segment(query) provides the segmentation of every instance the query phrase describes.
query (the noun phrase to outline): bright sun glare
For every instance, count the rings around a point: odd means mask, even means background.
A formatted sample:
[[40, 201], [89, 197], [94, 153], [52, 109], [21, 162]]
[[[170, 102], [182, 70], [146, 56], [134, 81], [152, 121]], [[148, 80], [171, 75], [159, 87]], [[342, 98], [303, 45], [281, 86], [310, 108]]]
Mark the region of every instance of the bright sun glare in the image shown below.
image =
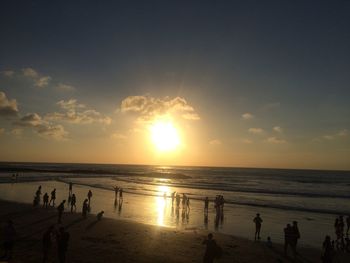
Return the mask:
[[157, 121], [150, 127], [151, 137], [153, 143], [157, 150], [162, 152], [173, 151], [179, 146], [180, 142], [180, 140], [177, 129], [174, 126], [170, 121]]

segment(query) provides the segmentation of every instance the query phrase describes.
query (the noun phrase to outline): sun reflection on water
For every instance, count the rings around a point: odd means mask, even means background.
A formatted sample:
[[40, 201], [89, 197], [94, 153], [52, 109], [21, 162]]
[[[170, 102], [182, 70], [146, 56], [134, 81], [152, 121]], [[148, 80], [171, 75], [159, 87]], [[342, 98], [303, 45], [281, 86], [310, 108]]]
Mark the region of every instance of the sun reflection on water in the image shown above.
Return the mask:
[[164, 221], [164, 217], [166, 212], [167, 198], [163, 197], [165, 193], [168, 198], [169, 194], [169, 187], [164, 185], [160, 185], [158, 186], [157, 187], [158, 193], [156, 197], [155, 208], [157, 215], [157, 225], [161, 226], [165, 226]]

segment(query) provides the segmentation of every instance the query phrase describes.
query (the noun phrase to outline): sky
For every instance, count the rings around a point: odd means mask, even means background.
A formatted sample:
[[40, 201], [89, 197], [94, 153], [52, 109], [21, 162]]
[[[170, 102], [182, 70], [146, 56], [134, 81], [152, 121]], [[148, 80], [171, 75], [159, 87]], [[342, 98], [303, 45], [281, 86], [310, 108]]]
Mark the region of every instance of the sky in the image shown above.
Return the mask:
[[[5, 1], [0, 2], [0, 161], [61, 162], [173, 165], [338, 169], [350, 170], [350, 73], [350, 1], [120, 1]], [[180, 144], [172, 151], [159, 151], [152, 141], [152, 125], [161, 121], [171, 123], [177, 134]]]

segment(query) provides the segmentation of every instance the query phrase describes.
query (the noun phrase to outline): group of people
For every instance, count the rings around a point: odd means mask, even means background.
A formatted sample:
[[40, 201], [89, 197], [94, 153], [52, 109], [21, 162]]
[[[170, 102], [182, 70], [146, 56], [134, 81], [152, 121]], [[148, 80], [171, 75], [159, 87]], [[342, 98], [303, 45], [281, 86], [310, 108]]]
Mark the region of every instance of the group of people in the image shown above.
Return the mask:
[[58, 230], [52, 225], [45, 231], [42, 238], [43, 250], [43, 263], [47, 262], [49, 253], [53, 243], [55, 239], [57, 243], [57, 252], [58, 258], [60, 263], [64, 263], [65, 262], [66, 252], [68, 247], [68, 243], [70, 236], [69, 234], [62, 226], [58, 228]]
[[[51, 192], [51, 197], [49, 201], [49, 196], [47, 192], [43, 195], [43, 207], [46, 208], [47, 208], [52, 204], [53, 208], [55, 206], [56, 194], [56, 189], [54, 188]], [[39, 205], [40, 205], [42, 192], [41, 191], [41, 185], [40, 185], [35, 193], [35, 194], [33, 202], [33, 206], [35, 207]]]

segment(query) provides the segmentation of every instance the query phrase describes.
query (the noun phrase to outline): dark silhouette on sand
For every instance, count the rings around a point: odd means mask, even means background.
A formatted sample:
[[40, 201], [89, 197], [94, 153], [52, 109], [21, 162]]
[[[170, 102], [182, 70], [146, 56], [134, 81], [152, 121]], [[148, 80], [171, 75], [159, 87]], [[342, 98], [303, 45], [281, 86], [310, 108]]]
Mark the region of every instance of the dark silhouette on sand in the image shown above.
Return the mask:
[[203, 263], [213, 263], [215, 258], [219, 258], [221, 255], [221, 249], [217, 244], [215, 240], [214, 241], [213, 236], [210, 232], [210, 234], [208, 234], [208, 238], [201, 243], [206, 245], [206, 248], [205, 253], [203, 259]]
[[48, 193], [45, 193], [43, 197], [43, 206], [44, 208], [48, 208], [49, 202], [49, 197]]
[[102, 219], [104, 212], [105, 211], [102, 211], [98, 213], [97, 216], [97, 220], [100, 221]]
[[85, 199], [83, 203], [82, 210], [82, 214], [83, 218], [86, 218], [87, 216], [88, 211], [89, 207], [88, 203], [88, 199]]
[[52, 203], [53, 208], [55, 206], [56, 194], [56, 187], [51, 193], [51, 198], [49, 204], [50, 205], [51, 205], [51, 201]]
[[255, 219], [254, 217], [253, 221], [255, 224], [255, 235], [254, 240], [256, 241], [257, 239], [260, 240], [260, 235], [261, 225], [263, 221], [262, 218], [261, 218], [259, 213], [257, 213]]
[[64, 205], [66, 201], [67, 200], [63, 200], [59, 205], [57, 208], [58, 212], [58, 223], [61, 223], [62, 215], [62, 214], [64, 210]]
[[12, 220], [8, 220], [6, 225], [3, 229], [2, 231], [3, 241], [4, 254], [1, 258], [1, 259], [8, 260], [12, 259], [13, 249], [15, 243], [16, 235], [16, 231], [13, 225], [13, 221]]
[[89, 190], [87, 195], [88, 199], [88, 205], [90, 206], [92, 195], [93, 195], [91, 190]]
[[333, 261], [334, 249], [332, 245], [330, 236], [327, 235], [323, 243], [323, 249], [322, 262], [325, 263], [332, 263]]
[[52, 236], [54, 228], [54, 226], [51, 226], [44, 232], [42, 241], [43, 243], [43, 262], [45, 263], [47, 260], [49, 251], [52, 245]]
[[75, 212], [76, 210], [76, 198], [75, 194], [72, 194], [71, 199], [70, 206], [71, 204], [71, 212], [73, 212], [73, 208]]
[[64, 263], [66, 258], [66, 252], [68, 248], [68, 244], [69, 238], [70, 237], [69, 233], [65, 231], [64, 227], [60, 227], [59, 231], [57, 233], [57, 240], [58, 258], [60, 263]]

